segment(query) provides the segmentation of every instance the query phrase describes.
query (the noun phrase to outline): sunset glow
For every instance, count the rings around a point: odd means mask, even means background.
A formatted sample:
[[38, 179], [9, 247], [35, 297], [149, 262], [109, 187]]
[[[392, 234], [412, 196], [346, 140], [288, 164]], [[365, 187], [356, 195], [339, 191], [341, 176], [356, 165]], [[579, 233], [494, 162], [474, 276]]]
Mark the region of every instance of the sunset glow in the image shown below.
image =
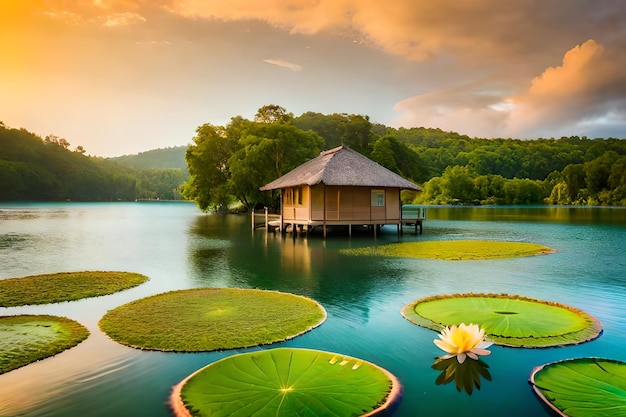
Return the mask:
[[383, 2], [375, 0], [270, 0], [263, 2], [248, 0], [32, 0], [26, 1], [0, 0], [0, 121], [11, 127], [21, 127], [43, 136], [51, 133], [67, 139], [73, 146], [82, 144], [90, 155], [113, 156], [190, 143], [196, 127], [204, 123], [224, 125], [237, 114], [250, 119], [261, 105], [278, 104], [298, 116], [305, 112], [367, 114], [373, 122], [396, 127], [433, 127], [478, 137], [507, 137], [524, 138], [577, 136], [626, 138], [626, 41], [622, 21], [626, 14], [626, 3], [611, 1], [581, 2], [500, 2], [492, 0], [434, 2], [406, 0]]

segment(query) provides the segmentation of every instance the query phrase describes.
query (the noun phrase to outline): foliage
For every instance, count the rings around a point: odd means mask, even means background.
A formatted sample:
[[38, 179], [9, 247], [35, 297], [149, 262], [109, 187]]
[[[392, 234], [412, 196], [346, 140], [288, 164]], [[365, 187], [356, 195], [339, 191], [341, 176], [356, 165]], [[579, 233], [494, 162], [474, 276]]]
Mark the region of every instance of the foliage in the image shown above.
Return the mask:
[[180, 400], [193, 415], [230, 416], [344, 416], [373, 415], [387, 407], [399, 392], [399, 383], [393, 375], [377, 366], [359, 359], [329, 352], [305, 349], [280, 348], [231, 356], [211, 364], [192, 375], [180, 389]]
[[331, 149], [343, 145], [347, 146], [360, 153], [366, 156], [370, 154], [373, 141], [377, 138], [374, 127], [370, 121], [368, 116], [359, 115], [339, 114], [324, 115], [320, 113], [307, 112], [293, 119], [292, 123], [299, 128], [303, 130], [310, 130], [315, 132], [325, 140], [325, 149]]
[[38, 136], [23, 129], [11, 129], [1, 124], [0, 132], [0, 201], [58, 201], [62, 200], [99, 201], [133, 200], [141, 198], [181, 199], [178, 187], [187, 179], [183, 170], [142, 170], [119, 165], [110, 160], [85, 155], [85, 150], [80, 146], [73, 151], [69, 149], [69, 143], [64, 139], [49, 135], [43, 140]]
[[530, 379], [534, 391], [543, 401], [560, 415], [577, 416], [589, 416], [602, 415], [613, 416], [624, 415], [626, 411], [626, 405], [623, 400], [626, 396], [626, 363], [615, 360], [596, 358], [576, 358], [544, 365], [533, 370]]
[[[236, 202], [248, 209], [261, 205], [278, 208], [277, 192], [260, 192], [257, 188], [285, 173], [290, 166], [297, 166], [325, 149], [346, 145], [404, 177], [424, 186], [424, 193], [403, 193], [403, 202], [418, 204], [490, 204], [513, 205], [548, 204], [626, 206], [626, 140], [578, 137], [542, 138], [532, 140], [471, 138], [462, 134], [430, 128], [394, 128], [371, 123], [368, 116], [340, 113], [326, 115], [308, 111], [297, 117], [280, 106], [271, 104], [260, 108], [252, 121], [236, 115], [227, 126], [202, 125], [197, 129], [193, 144], [184, 151], [189, 177], [181, 166], [182, 147], [163, 149], [108, 159], [86, 156], [82, 145], [71, 151], [68, 141], [51, 134], [43, 139], [24, 130], [11, 129], [0, 124], [0, 200], [74, 200], [97, 201], [131, 200], [139, 198], [177, 199], [183, 196], [196, 201], [201, 210], [226, 211]], [[183, 169], [179, 171], [162, 171], [166, 169]]]
[[224, 127], [206, 124], [199, 127], [193, 140], [194, 144], [187, 149], [186, 158], [191, 178], [184, 191], [186, 197], [194, 200], [203, 211], [214, 210], [224, 212], [233, 201], [238, 201], [247, 209], [251, 209], [258, 205], [277, 207], [279, 203], [275, 194], [262, 192], [259, 188], [318, 155], [324, 144], [323, 139], [314, 132], [300, 129], [291, 123], [291, 116], [281, 107], [273, 105], [260, 108], [254, 122], [238, 117], [232, 118], [230, 124]]
[[592, 160], [579, 164], [571, 164], [565, 167], [561, 175], [556, 175], [556, 181], [547, 202], [554, 204], [567, 205], [571, 204], [582, 205], [610, 205], [622, 206], [626, 205], [626, 155], [609, 150]]
[[184, 189], [184, 197], [195, 201], [201, 210], [206, 211], [212, 208], [223, 210], [227, 208], [233, 199], [228, 183], [230, 174], [228, 160], [237, 147], [237, 139], [229, 136], [235, 136], [239, 125], [249, 123], [240, 119], [233, 119], [230, 126], [226, 128], [205, 124], [197, 128], [196, 135], [193, 139], [194, 144], [188, 147], [185, 157], [189, 168], [190, 178]]
[[557, 303], [521, 296], [502, 294], [469, 294], [442, 295], [427, 297], [415, 301], [403, 307], [402, 313], [405, 318], [415, 324], [438, 331], [446, 326], [466, 322], [477, 324], [485, 329], [485, 338], [494, 343], [507, 346], [535, 348], [576, 344], [597, 338], [603, 330], [600, 322], [594, 317], [576, 308]]
[[259, 204], [274, 207], [278, 206], [278, 201], [273, 200], [271, 194], [258, 190], [261, 186], [272, 181], [318, 155], [323, 145], [322, 139], [316, 133], [304, 131], [288, 123], [272, 123], [266, 125], [256, 124], [247, 129], [239, 141], [240, 148], [229, 158], [228, 164], [230, 168], [229, 186], [232, 192], [245, 207], [250, 209]]
[[57, 354], [76, 345], [88, 337], [89, 331], [79, 323], [64, 317], [44, 315], [19, 315], [15, 316], [0, 316], [0, 374], [2, 374], [37, 361]]
[[550, 253], [552, 249], [541, 245], [522, 242], [509, 242], [474, 240], [452, 240], [448, 241], [433, 241], [397, 243], [378, 246], [353, 249], [342, 249], [341, 253], [349, 255], [383, 256], [392, 257], [423, 258], [446, 260], [482, 260], [521, 257]]
[[120, 165], [138, 169], [179, 169], [187, 173], [187, 166], [185, 160], [186, 146], [171, 147], [151, 150], [132, 155], [126, 155], [110, 158], [108, 159]]
[[370, 157], [371, 159], [401, 176], [420, 183], [426, 179], [426, 174], [423, 169], [424, 163], [420, 155], [411, 150], [408, 146], [402, 143], [392, 135], [384, 135], [376, 140], [373, 145]]
[[112, 338], [122, 344], [142, 349], [169, 351], [207, 351], [240, 348], [272, 343], [292, 338], [321, 324], [327, 316], [321, 305], [311, 299], [291, 294], [269, 291], [221, 288], [202, 288], [169, 292], [137, 300], [109, 311], [100, 321], [100, 328]]
[[189, 175], [181, 169], [142, 169], [136, 171], [135, 175], [137, 178], [137, 190], [136, 195], [138, 199], [165, 200], [183, 200], [182, 191], [185, 182], [189, 179]]
[[37, 275], [20, 278], [13, 278], [0, 280], [0, 307], [54, 303], [110, 294], [139, 285], [148, 280], [147, 276], [128, 272], [102, 271], [83, 271], [81, 272], [71, 272]]

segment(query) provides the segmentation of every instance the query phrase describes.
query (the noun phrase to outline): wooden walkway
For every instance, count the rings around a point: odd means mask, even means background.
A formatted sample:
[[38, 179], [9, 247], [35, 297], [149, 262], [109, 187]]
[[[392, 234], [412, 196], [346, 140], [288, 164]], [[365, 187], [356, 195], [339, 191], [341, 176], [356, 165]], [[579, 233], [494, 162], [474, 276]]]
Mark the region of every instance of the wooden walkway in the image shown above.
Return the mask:
[[402, 226], [414, 226], [416, 235], [418, 232], [418, 226], [419, 228], [419, 234], [423, 234], [423, 222], [426, 217], [426, 208], [422, 206], [408, 205], [403, 205], [401, 214], [402, 222]]
[[281, 218], [280, 214], [270, 214], [266, 206], [263, 213], [258, 213], [252, 210], [252, 232], [259, 228], [264, 228], [268, 231], [275, 231], [280, 228]]
[[[325, 227], [340, 226], [348, 226], [348, 234], [352, 234], [352, 226], [368, 226], [372, 229], [375, 237], [378, 228], [382, 227], [385, 224], [375, 224], [347, 223], [344, 221], [310, 221], [306, 222], [298, 221], [286, 221], [282, 222], [282, 226], [285, 230], [281, 230], [281, 214], [270, 214], [266, 207], [262, 213], [252, 211], [252, 231], [263, 228], [268, 232], [292, 233], [294, 237], [298, 234], [308, 234], [313, 228], [321, 226]], [[404, 227], [410, 227], [414, 228], [415, 234], [423, 234], [423, 222], [426, 217], [426, 208], [421, 206], [405, 205], [402, 207], [401, 220], [386, 224], [393, 224], [397, 225], [399, 235], [403, 234]]]

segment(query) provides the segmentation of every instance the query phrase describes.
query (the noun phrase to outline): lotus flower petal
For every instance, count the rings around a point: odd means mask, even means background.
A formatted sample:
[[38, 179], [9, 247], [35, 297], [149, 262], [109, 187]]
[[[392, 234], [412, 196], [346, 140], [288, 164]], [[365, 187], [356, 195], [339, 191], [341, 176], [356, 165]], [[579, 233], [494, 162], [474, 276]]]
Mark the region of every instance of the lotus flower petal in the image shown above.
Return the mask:
[[491, 352], [485, 349], [474, 348], [471, 352], [477, 355], [483, 356], [487, 356], [491, 354]]
[[456, 356], [459, 363], [463, 363], [467, 356], [477, 361], [479, 355], [483, 356], [491, 354], [485, 349], [494, 343], [483, 339], [485, 331], [475, 324], [471, 323], [468, 325], [461, 323], [462, 324], [448, 326], [443, 329], [439, 335], [439, 339], [433, 340], [434, 344], [444, 351], [448, 353], [447, 357]]

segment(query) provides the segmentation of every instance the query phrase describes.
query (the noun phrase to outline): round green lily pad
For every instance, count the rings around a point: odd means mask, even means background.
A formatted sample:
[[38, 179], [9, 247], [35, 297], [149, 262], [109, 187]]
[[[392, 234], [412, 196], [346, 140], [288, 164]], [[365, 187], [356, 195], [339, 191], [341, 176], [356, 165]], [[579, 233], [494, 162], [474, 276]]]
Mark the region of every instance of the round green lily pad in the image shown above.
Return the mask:
[[555, 250], [545, 246], [532, 243], [477, 240], [452, 240], [448, 241], [429, 241], [396, 243], [372, 247], [344, 249], [339, 252], [348, 255], [358, 255], [415, 258], [425, 258], [443, 260], [482, 260], [521, 257], [551, 253]]
[[122, 344], [141, 349], [168, 351], [208, 351], [248, 347], [277, 342], [293, 338], [318, 326], [326, 319], [326, 313], [322, 306], [313, 300], [305, 297], [281, 292], [250, 289], [218, 288], [201, 288], [195, 289], [174, 291], [145, 298], [123, 305], [107, 312], [99, 323], [100, 328], [110, 337]]
[[626, 363], [615, 360], [592, 358], [567, 359], [566, 360], [536, 367], [531, 374], [530, 381], [534, 391], [548, 406], [561, 416], [581, 417], [600, 416], [626, 416]]
[[45, 315], [19, 315], [15, 316], [0, 316], [0, 374], [8, 372], [31, 363], [57, 354], [78, 344], [89, 336], [89, 331], [78, 322], [64, 317]]
[[53, 303], [76, 300], [84, 298], [106, 295], [137, 286], [147, 281], [148, 277], [137, 273], [110, 271], [82, 271], [80, 272], [67, 272], [38, 275], [0, 280], [0, 307], [5, 307]]
[[461, 323], [474, 323], [485, 329], [485, 337], [497, 344], [518, 347], [546, 347], [581, 343], [598, 337], [602, 330], [601, 323], [593, 316], [576, 308], [553, 302], [539, 300], [522, 296], [502, 294], [473, 294], [469, 293], [427, 297], [418, 300], [403, 307], [402, 313], [405, 318], [415, 324], [441, 332], [444, 327]]
[[330, 416], [371, 416], [390, 409], [400, 398], [401, 386], [397, 378], [384, 369], [368, 362], [340, 354], [308, 349], [279, 348], [231, 356], [211, 364], [191, 375], [175, 387], [171, 396], [171, 405], [177, 417], [190, 416], [272, 417], [291, 416], [325, 417]]

